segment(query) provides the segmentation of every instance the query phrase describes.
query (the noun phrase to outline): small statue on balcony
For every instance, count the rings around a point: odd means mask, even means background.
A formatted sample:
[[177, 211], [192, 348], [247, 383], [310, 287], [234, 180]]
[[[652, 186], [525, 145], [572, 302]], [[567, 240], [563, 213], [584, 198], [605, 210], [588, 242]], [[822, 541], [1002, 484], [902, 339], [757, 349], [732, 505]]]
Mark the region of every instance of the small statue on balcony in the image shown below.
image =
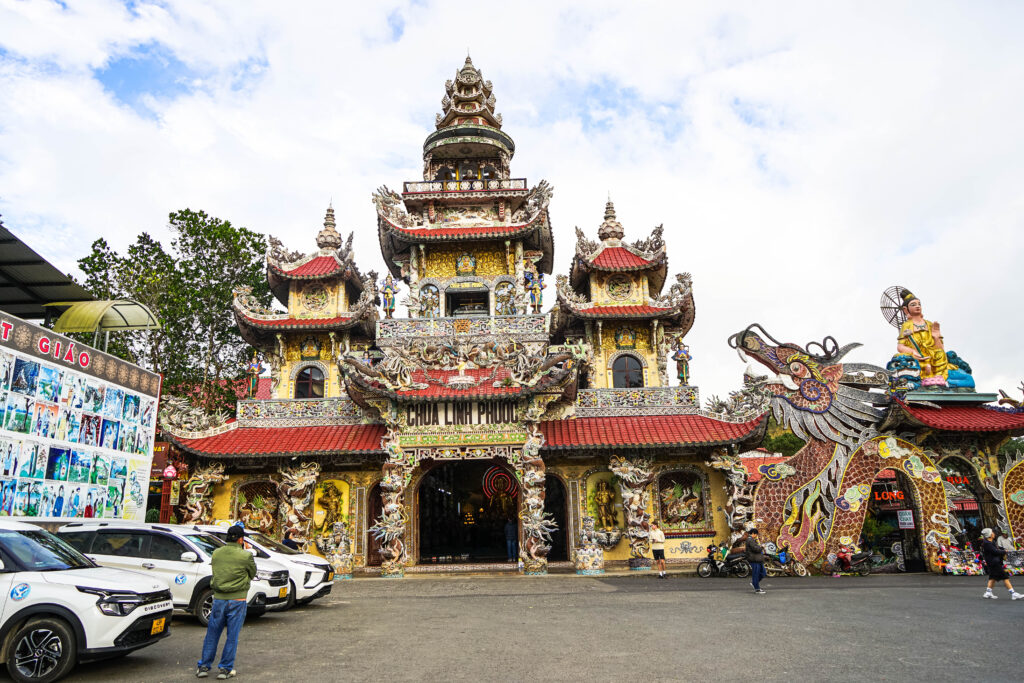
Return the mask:
[[260, 375], [265, 369], [260, 360], [258, 352], [254, 350], [251, 362], [246, 366], [246, 373], [249, 379], [248, 386], [248, 398], [252, 399], [256, 398]]
[[397, 284], [393, 279], [391, 274], [388, 274], [382, 283], [381, 288], [381, 292], [383, 299], [383, 306], [385, 314], [388, 319], [392, 318], [395, 308], [396, 299], [399, 288]]
[[677, 337], [671, 357], [676, 363], [677, 375], [681, 386], [685, 386], [689, 385], [689, 363], [692, 359], [689, 349], [689, 346], [682, 341], [682, 337]]
[[546, 286], [543, 280], [543, 274], [539, 273], [535, 264], [528, 261], [524, 277], [524, 284], [534, 313], [539, 315], [543, 301], [543, 295], [542, 291]]

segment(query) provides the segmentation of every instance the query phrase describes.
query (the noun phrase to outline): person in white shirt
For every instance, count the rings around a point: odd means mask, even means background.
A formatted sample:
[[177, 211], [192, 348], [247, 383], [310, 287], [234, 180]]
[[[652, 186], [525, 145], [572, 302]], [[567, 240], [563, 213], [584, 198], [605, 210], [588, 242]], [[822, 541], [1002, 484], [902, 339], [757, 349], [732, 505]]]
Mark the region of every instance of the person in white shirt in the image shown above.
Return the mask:
[[659, 578], [666, 578], [665, 565], [665, 557], [664, 553], [665, 535], [656, 522], [651, 522], [649, 536], [653, 553], [653, 557], [657, 564], [659, 572]]
[[1007, 537], [1004, 533], [1000, 532], [996, 541], [996, 545], [1000, 548], [1009, 552], [1012, 552], [1016, 550], [1013, 541]]

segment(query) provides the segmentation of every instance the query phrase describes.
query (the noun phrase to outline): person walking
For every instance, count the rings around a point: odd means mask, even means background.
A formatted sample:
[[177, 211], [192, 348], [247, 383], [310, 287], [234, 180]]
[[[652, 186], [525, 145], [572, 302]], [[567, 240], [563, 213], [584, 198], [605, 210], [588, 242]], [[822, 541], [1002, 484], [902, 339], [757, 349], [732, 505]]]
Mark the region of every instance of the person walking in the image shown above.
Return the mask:
[[746, 558], [751, 567], [751, 585], [756, 594], [765, 594], [765, 591], [760, 586], [760, 580], [766, 577], [766, 572], [764, 567], [765, 557], [763, 549], [758, 540], [758, 530], [755, 528], [748, 530], [745, 548]]
[[1012, 600], [1023, 599], [1023, 595], [1015, 591], [1004, 568], [1003, 559], [1007, 551], [997, 546], [994, 541], [995, 535], [991, 528], [984, 528], [982, 532], [982, 553], [987, 568], [988, 578], [987, 587], [983, 599], [998, 599], [992, 590], [997, 581], [1002, 581], [1009, 592]]
[[665, 565], [664, 545], [666, 538], [664, 533], [656, 522], [650, 523], [649, 539], [651, 543], [653, 558], [656, 561], [659, 572], [659, 578], [666, 578]]
[[239, 526], [230, 526], [226, 532], [227, 544], [216, 549], [211, 556], [212, 570], [213, 606], [210, 614], [201, 657], [197, 664], [196, 678], [204, 678], [208, 676], [215, 657], [221, 632], [226, 629], [227, 633], [220, 661], [217, 679], [224, 680], [235, 676], [234, 662], [236, 655], [238, 636], [245, 618], [247, 607], [247, 597], [251, 582], [257, 571], [253, 555], [245, 549], [244, 530]]

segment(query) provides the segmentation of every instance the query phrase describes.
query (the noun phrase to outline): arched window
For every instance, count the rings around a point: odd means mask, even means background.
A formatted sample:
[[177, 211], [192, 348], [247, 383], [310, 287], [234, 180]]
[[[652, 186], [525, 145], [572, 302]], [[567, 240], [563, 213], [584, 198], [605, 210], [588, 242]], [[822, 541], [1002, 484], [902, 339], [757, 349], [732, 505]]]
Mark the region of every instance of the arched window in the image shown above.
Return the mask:
[[639, 360], [633, 356], [629, 355], [621, 355], [614, 361], [612, 369], [613, 383], [613, 388], [639, 388], [644, 386], [643, 369]]
[[296, 377], [295, 386], [295, 398], [299, 399], [308, 398], [324, 398], [324, 377], [323, 373], [319, 368], [313, 367], [307, 367], [300, 371]]
[[454, 180], [454, 173], [451, 168], [447, 167], [442, 167], [437, 170], [434, 179], [436, 181], [447, 181]]

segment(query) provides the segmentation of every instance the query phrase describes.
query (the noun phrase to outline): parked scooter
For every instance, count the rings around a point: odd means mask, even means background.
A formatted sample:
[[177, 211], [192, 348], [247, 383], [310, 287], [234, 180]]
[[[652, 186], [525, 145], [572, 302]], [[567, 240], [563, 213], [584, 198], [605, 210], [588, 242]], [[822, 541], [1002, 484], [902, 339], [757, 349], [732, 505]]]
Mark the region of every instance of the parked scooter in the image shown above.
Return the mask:
[[871, 573], [872, 563], [872, 554], [869, 552], [859, 552], [851, 556], [849, 569], [843, 569], [841, 561], [837, 557], [834, 563], [826, 560], [822, 566], [822, 573], [836, 575], [845, 574], [849, 575], [858, 574], [865, 577]]
[[719, 546], [712, 544], [707, 546], [707, 557], [699, 562], [697, 569], [697, 575], [703, 578], [714, 577], [727, 577], [733, 575], [743, 579], [751, 574], [751, 568], [745, 557], [745, 553], [741, 552], [735, 553], [729, 553], [729, 546], [724, 542]]
[[767, 558], [765, 564], [765, 568], [767, 576], [772, 577], [784, 575], [803, 577], [809, 575], [806, 567], [800, 562], [796, 560], [786, 546], [785, 546], [776, 553], [767, 553]]

